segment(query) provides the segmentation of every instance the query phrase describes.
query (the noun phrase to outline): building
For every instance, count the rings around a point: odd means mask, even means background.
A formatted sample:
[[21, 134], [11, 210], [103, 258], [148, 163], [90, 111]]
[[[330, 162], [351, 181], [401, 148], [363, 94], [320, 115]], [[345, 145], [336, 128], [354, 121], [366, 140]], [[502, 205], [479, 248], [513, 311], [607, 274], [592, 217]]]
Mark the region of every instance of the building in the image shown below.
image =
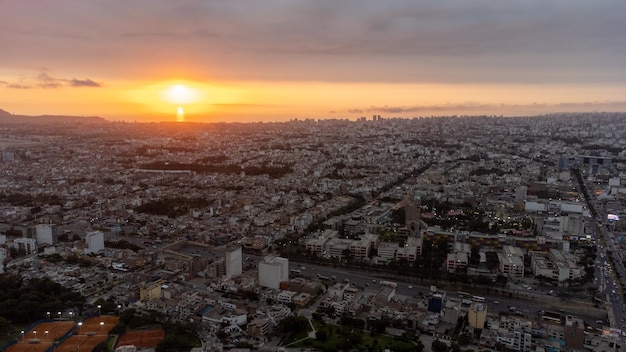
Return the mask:
[[524, 255], [520, 247], [506, 246], [502, 247], [502, 252], [498, 252], [499, 267], [499, 271], [505, 276], [512, 278], [524, 278]]
[[478, 302], [473, 302], [470, 307], [468, 311], [468, 323], [471, 328], [478, 329], [482, 329], [485, 327], [485, 323], [487, 314], [487, 304]]
[[325, 247], [326, 255], [325, 253], [324, 257], [331, 258], [344, 259], [349, 253], [349, 248], [353, 241], [349, 239], [335, 238], [331, 238], [326, 242]]
[[160, 277], [156, 276], [145, 282], [143, 282], [139, 285], [140, 291], [140, 301], [146, 301], [153, 300], [161, 298], [161, 291], [164, 280]]
[[409, 199], [407, 197], [403, 200], [405, 212], [405, 226], [409, 231], [411, 235], [415, 235], [419, 233], [420, 225], [420, 200], [418, 196], [414, 199]]
[[575, 350], [584, 350], [585, 338], [585, 325], [583, 320], [567, 315], [565, 319], [564, 332], [565, 344], [568, 349]]
[[538, 252], [532, 253], [531, 260], [533, 272], [535, 276], [543, 276], [559, 282], [572, 281], [582, 279], [585, 273], [583, 268], [577, 265], [577, 257], [573, 254], [554, 249], [551, 249], [549, 253]]
[[258, 264], [259, 282], [259, 286], [268, 288], [279, 289], [280, 283], [289, 279], [289, 263], [287, 258], [268, 256]]
[[272, 330], [273, 325], [270, 318], [254, 318], [247, 326], [246, 331], [249, 336], [256, 338], [262, 338], [269, 334]]
[[85, 237], [85, 241], [86, 247], [84, 251], [86, 254], [95, 253], [99, 252], [99, 251], [104, 249], [104, 233], [100, 231], [94, 231], [92, 232], [88, 232]]
[[469, 257], [471, 254], [471, 248], [469, 244], [460, 242], [454, 242], [453, 249], [452, 253], [448, 253], [446, 263], [447, 271], [452, 273], [457, 272], [465, 272], [469, 264]]
[[22, 251], [26, 254], [31, 254], [36, 252], [37, 250], [37, 243], [35, 239], [29, 238], [18, 238], [13, 241], [13, 245], [15, 249], [19, 252], [23, 252]]
[[444, 301], [445, 293], [434, 293], [428, 300], [427, 310], [428, 312], [437, 313], [441, 313], [443, 306]]
[[360, 240], [353, 240], [349, 246], [349, 250], [350, 256], [354, 259], [358, 261], [364, 261], [369, 259], [369, 255], [371, 247], [371, 241], [370, 236], [376, 236], [371, 234], [367, 234], [362, 236]]
[[399, 247], [395, 253], [396, 257], [395, 259], [399, 262], [404, 261], [411, 263], [417, 259], [418, 255], [422, 255], [423, 237], [408, 237], [405, 243], [404, 247]]
[[53, 245], [58, 242], [56, 225], [52, 224], [37, 224], [35, 227], [35, 234], [38, 245], [44, 245], [42, 244]]
[[225, 277], [230, 278], [238, 276], [242, 274], [242, 266], [243, 262], [242, 257], [242, 247], [238, 247], [233, 249], [227, 250], [225, 253]]

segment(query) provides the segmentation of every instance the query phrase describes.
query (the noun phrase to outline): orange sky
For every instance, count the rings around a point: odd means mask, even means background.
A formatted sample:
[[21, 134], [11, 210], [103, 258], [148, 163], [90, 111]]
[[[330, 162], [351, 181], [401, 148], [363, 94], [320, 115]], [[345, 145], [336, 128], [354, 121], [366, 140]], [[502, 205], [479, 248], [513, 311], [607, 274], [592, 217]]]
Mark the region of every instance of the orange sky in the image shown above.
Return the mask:
[[500, 114], [513, 116], [561, 111], [626, 111], [626, 25], [616, 7], [626, 10], [623, 3], [593, 3], [580, 0], [546, 2], [533, 0], [512, 4], [481, 0], [469, 2], [456, 0], [440, 4], [429, 1], [369, 1], [330, 3], [315, 1], [211, 2], [188, 0], [178, 2], [137, 0], [115, 9], [105, 0], [85, 2], [32, 0], [24, 2], [0, 0], [0, 109], [23, 115], [56, 114], [100, 116], [110, 120], [145, 121], [158, 120], [183, 121], [273, 121], [294, 118], [353, 118], [373, 115], [410, 117], [452, 114]]

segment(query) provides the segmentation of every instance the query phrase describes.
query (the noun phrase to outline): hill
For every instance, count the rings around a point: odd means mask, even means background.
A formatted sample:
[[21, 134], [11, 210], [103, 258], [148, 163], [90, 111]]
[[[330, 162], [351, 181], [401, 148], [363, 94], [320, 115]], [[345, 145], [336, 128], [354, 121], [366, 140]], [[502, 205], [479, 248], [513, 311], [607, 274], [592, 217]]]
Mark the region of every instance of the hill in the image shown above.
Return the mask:
[[75, 124], [79, 123], [86, 124], [95, 124], [108, 123], [105, 119], [95, 116], [76, 116], [54, 115], [42, 115], [38, 116], [16, 115], [10, 113], [4, 110], [0, 109], [0, 124]]

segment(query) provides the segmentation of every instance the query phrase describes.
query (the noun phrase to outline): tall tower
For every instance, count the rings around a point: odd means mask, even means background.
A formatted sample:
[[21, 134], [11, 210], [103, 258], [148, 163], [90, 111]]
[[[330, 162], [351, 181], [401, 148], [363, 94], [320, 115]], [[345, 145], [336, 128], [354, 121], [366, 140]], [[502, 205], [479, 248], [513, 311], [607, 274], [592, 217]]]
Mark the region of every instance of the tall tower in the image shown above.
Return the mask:
[[100, 231], [95, 231], [91, 232], [88, 232], [85, 237], [86, 247], [84, 252], [87, 254], [96, 253], [101, 250], [105, 248], [104, 245], [104, 233]]
[[225, 275], [228, 279], [242, 274], [242, 250], [241, 246], [236, 248], [230, 249], [225, 253]]
[[412, 199], [407, 198], [409, 197], [405, 197], [405, 225], [409, 232], [411, 236], [415, 236], [419, 234], [420, 220], [420, 196], [416, 196]]

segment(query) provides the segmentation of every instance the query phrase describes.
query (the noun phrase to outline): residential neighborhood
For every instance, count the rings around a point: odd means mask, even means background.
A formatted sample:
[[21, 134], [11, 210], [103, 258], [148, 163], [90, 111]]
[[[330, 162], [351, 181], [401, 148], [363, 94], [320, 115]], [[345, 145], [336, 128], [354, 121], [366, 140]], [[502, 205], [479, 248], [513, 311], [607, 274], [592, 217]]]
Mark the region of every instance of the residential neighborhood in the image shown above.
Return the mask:
[[[509, 118], [496, 116], [437, 116], [425, 118], [365, 117], [357, 119], [295, 120], [273, 123], [192, 124], [111, 122], [95, 118], [73, 123], [24, 122], [5, 125], [0, 131], [0, 278], [16, 277], [24, 283], [49, 280], [86, 298], [82, 305], [35, 309], [39, 315], [26, 325], [12, 324], [2, 351], [19, 352], [29, 331], [21, 329], [32, 323], [76, 322], [65, 330], [74, 335], [79, 323], [95, 317], [117, 317], [104, 336], [116, 336], [121, 323], [130, 324], [132, 314], [154, 314], [154, 321], [194, 325], [198, 351], [380, 350], [565, 352], [626, 350], [626, 328], [624, 251], [626, 228], [619, 218], [626, 216], [626, 113], [584, 113]], [[135, 349], [166, 351], [158, 342]], [[41, 351], [61, 346], [61, 334]], [[114, 349], [127, 352], [128, 345], [114, 345]]]

